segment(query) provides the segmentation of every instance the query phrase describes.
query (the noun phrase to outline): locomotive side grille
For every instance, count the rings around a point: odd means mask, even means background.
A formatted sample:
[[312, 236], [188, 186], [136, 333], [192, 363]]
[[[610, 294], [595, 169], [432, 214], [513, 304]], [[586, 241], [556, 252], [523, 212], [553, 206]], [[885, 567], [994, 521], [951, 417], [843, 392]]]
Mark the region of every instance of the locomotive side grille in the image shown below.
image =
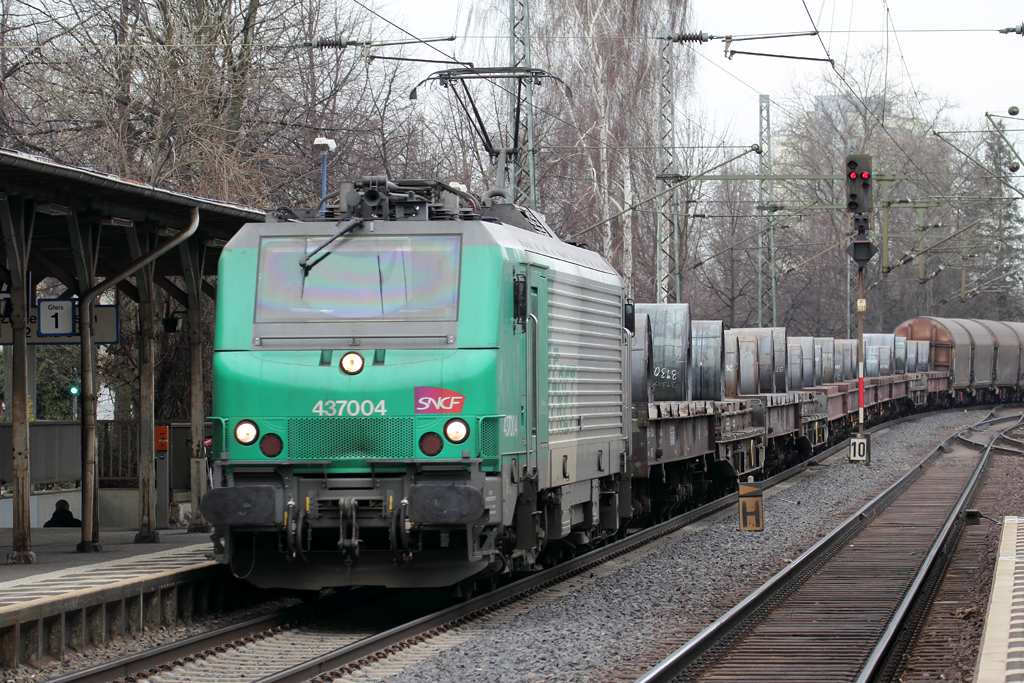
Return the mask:
[[622, 336], [621, 291], [615, 287], [598, 285], [572, 276], [560, 275], [548, 281], [549, 332], [548, 343], [548, 435], [551, 449], [583, 443], [599, 444], [622, 439], [627, 430], [622, 408], [628, 379], [625, 373]]
[[480, 433], [479, 438], [481, 457], [497, 457], [499, 453], [499, 423], [502, 418], [496, 417], [488, 417], [482, 419], [480, 425]]
[[211, 421], [212, 428], [211, 449], [215, 458], [219, 458], [220, 454], [225, 450], [225, 442], [224, 438], [225, 428], [224, 419], [212, 418]]
[[288, 454], [290, 459], [315, 459], [320, 460], [366, 458], [408, 458], [413, 456], [413, 418], [292, 418], [288, 420]]

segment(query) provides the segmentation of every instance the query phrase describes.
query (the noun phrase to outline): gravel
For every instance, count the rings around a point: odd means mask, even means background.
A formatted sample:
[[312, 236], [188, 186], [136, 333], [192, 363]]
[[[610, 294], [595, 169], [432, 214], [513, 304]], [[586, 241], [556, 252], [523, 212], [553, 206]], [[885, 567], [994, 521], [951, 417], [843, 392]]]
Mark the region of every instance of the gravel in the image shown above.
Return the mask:
[[[383, 680], [398, 681], [472, 683], [632, 680], [711, 622], [916, 463], [947, 435], [982, 418], [984, 412], [934, 414], [872, 436], [872, 467], [855, 466], [838, 457], [764, 493], [765, 532], [740, 533], [736, 513], [721, 513], [653, 543], [627, 558], [614, 561], [563, 590], [566, 594], [520, 607], [521, 614], [491, 627], [478, 624], [450, 647], [429, 656], [410, 657], [409, 666]], [[36, 683], [282, 608], [287, 603], [278, 601], [243, 610], [201, 618], [188, 626], [147, 632], [136, 638], [117, 641], [104, 649], [69, 654], [67, 661], [36, 670], [23, 667], [1, 672], [4, 683]]]
[[448, 649], [413, 664], [383, 680], [461, 683], [507, 681], [547, 682], [632, 680], [711, 622], [923, 458], [946, 436], [983, 418], [985, 411], [931, 415], [917, 421], [897, 426], [872, 437], [872, 467], [855, 466], [837, 456], [764, 494], [765, 531], [761, 533], [740, 532], [736, 513], [722, 513], [665, 538], [656, 550], [608, 575], [601, 576], [557, 600], [547, 602], [495, 628], [486, 629]]

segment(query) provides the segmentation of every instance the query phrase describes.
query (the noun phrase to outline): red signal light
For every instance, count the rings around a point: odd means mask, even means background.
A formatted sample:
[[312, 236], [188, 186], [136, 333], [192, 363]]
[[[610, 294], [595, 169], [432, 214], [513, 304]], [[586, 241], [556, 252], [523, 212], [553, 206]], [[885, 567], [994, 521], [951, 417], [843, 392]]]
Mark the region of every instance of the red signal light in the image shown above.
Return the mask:
[[861, 176], [864, 179], [868, 179], [870, 178], [870, 174], [866, 171], [862, 173]]
[[858, 176], [858, 175], [856, 171], [852, 171], [854, 172], [851, 172], [849, 177], [852, 179], [856, 179]]

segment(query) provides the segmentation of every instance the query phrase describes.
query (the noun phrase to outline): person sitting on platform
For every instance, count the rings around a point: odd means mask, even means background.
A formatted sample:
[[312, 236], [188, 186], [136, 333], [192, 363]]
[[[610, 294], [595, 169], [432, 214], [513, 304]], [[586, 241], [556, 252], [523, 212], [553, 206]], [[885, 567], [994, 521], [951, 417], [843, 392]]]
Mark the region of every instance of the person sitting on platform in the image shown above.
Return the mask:
[[71, 511], [68, 501], [62, 499], [57, 501], [53, 515], [43, 526], [47, 528], [58, 527], [82, 527], [82, 521], [75, 518]]

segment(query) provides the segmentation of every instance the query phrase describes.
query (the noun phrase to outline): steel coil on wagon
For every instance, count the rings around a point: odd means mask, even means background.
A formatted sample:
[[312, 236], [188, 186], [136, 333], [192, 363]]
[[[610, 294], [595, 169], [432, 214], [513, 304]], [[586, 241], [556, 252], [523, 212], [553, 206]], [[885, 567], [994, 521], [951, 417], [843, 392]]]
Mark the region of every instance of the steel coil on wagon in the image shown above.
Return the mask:
[[689, 304], [654, 304], [644, 303], [636, 305], [636, 311], [649, 316], [652, 336], [653, 388], [653, 397], [655, 401], [690, 401], [690, 342], [691, 334], [690, 313]]
[[755, 330], [757, 338], [757, 374], [758, 384], [757, 393], [773, 393], [774, 389], [773, 384], [775, 357], [774, 338], [770, 328], [759, 328]]
[[895, 351], [895, 339], [896, 335], [892, 334], [874, 333], [867, 333], [863, 334], [865, 346], [885, 346], [889, 347], [891, 353]]
[[790, 337], [788, 342], [799, 344], [801, 348], [801, 382], [804, 387], [809, 387], [814, 386], [814, 348], [813, 337]]
[[899, 337], [904, 340], [906, 350], [905, 373], [914, 373], [918, 372], [917, 355], [918, 342], [910, 340], [907, 340], [903, 337]]
[[797, 338], [790, 338], [787, 344], [788, 362], [788, 385], [790, 390], [796, 391], [804, 389], [803, 376], [803, 362], [802, 347]]
[[[760, 393], [759, 357], [762, 351], [762, 336], [755, 330], [739, 330], [737, 337], [739, 350], [738, 357], [738, 394], [743, 395], [751, 395]], [[770, 337], [768, 346], [770, 350]]]
[[696, 401], [717, 401], [722, 399], [725, 393], [723, 369], [724, 342], [722, 321], [692, 321], [691, 357], [692, 399]]
[[928, 372], [931, 368], [931, 361], [930, 342], [925, 340], [916, 340], [917, 350], [917, 368], [918, 372]]
[[814, 384], [816, 386], [823, 384], [822, 358], [822, 346], [815, 338], [813, 348], [813, 362]]
[[893, 374], [892, 368], [893, 364], [892, 349], [888, 346], [878, 346], [878, 376], [889, 376]]
[[879, 356], [881, 347], [875, 346], [865, 346], [865, 364], [864, 377], [879, 377]]
[[652, 383], [653, 377], [652, 339], [649, 316], [642, 313], [636, 313], [631, 349], [631, 394], [633, 403], [650, 403], [653, 399], [653, 387]]
[[[760, 393], [760, 381], [758, 360], [762, 345], [762, 336], [757, 329], [749, 328], [737, 328], [724, 332], [725, 345], [726, 373], [726, 395], [732, 397], [743, 395], [752, 395]], [[730, 364], [730, 358], [734, 358], [735, 362]]]
[[787, 345], [786, 328], [775, 327], [770, 329], [772, 333], [773, 345], [773, 391], [777, 393], [782, 393], [788, 391], [788, 374], [787, 370], [788, 362], [788, 352]]
[[905, 337], [895, 337], [893, 364], [893, 374], [903, 374], [907, 372], [907, 358], [908, 352], [907, 345], [907, 341]]
[[[972, 339], [970, 334], [962, 325], [951, 319], [922, 316], [905, 321], [896, 327], [894, 333], [899, 336], [905, 336], [908, 340], [929, 341], [929, 366], [932, 370], [945, 373], [951, 378], [950, 389], [962, 389], [971, 387], [971, 373]], [[920, 366], [920, 351], [918, 357], [918, 371], [923, 371]]]
[[737, 397], [739, 390], [739, 355], [738, 336], [735, 331], [724, 331], [723, 338], [723, 375], [725, 394], [726, 397]]
[[842, 377], [837, 379], [837, 381], [845, 381], [857, 378], [856, 357], [856, 349], [857, 341], [844, 339], [842, 340], [837, 340], [837, 355], [841, 349], [842, 361]]
[[857, 379], [857, 343], [851, 339], [840, 339], [840, 345], [843, 349], [843, 381]]
[[959, 324], [971, 335], [972, 345], [971, 388], [987, 388], [992, 386], [994, 374], [995, 347], [995, 341], [991, 332], [977, 321], [970, 319], [949, 319]]
[[822, 383], [831, 383], [835, 381], [835, 362], [834, 358], [835, 348], [835, 340], [830, 337], [822, 337], [820, 338], [815, 338], [815, 345], [821, 347], [821, 379]]
[[1019, 378], [1021, 353], [1021, 342], [1015, 331], [1007, 324], [999, 321], [977, 320], [979, 324], [983, 325], [992, 335], [995, 341], [994, 384], [998, 387], [1015, 387]]

